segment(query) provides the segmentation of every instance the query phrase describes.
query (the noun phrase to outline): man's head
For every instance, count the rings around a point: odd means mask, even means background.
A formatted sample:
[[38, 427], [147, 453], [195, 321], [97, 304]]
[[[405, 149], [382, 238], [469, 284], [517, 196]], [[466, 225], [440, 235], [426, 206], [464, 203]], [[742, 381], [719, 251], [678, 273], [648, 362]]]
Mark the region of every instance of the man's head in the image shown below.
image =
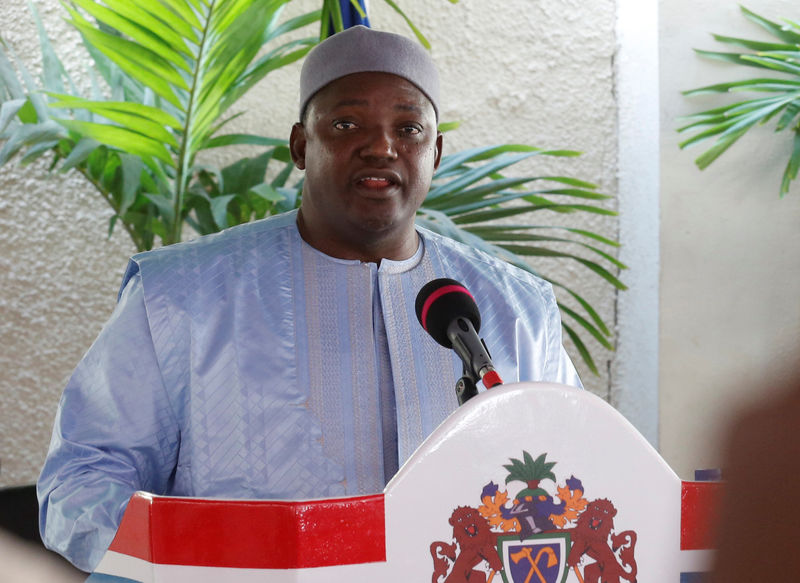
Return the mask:
[[317, 249], [336, 257], [378, 262], [381, 258], [403, 259], [413, 254], [418, 242], [413, 223], [416, 211], [423, 202], [441, 155], [442, 136], [437, 129], [438, 78], [432, 62], [422, 47], [403, 37], [355, 26], [326, 40], [308, 55], [301, 77], [301, 121], [293, 127], [290, 141], [292, 156], [297, 167], [306, 171], [301, 208], [298, 223], [304, 239]]
[[349, 28], [326, 39], [307, 55], [301, 71], [300, 88], [300, 122], [304, 121], [304, 114], [309, 101], [317, 92], [330, 83], [345, 76], [357, 73], [375, 72], [392, 74], [403, 78], [415, 85], [432, 103], [438, 121], [439, 80], [438, 72], [428, 52], [419, 44], [401, 35], [375, 30], [360, 25]]

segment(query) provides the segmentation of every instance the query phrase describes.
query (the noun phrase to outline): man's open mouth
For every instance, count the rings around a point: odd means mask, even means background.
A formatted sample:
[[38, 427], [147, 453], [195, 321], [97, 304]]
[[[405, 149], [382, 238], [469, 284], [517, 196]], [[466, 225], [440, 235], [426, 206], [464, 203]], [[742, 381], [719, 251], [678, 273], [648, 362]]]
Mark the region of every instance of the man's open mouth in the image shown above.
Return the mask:
[[368, 176], [370, 177], [364, 177], [358, 180], [357, 184], [364, 186], [368, 188], [376, 188], [374, 189], [385, 188], [391, 186], [395, 184], [391, 179], [387, 178]]

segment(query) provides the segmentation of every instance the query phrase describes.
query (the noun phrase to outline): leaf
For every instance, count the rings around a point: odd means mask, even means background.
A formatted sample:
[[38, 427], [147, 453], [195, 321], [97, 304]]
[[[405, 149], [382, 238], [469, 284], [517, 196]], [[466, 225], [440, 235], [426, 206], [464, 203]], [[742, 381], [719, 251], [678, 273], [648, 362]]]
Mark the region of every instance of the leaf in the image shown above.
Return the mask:
[[469, 228], [470, 232], [482, 238], [489, 240], [501, 240], [506, 234], [529, 230], [562, 230], [589, 238], [609, 246], [617, 247], [621, 246], [619, 242], [590, 231], [570, 227], [558, 226], [511, 224], [494, 225], [490, 224], [473, 226]]
[[504, 153], [484, 164], [470, 169], [457, 178], [443, 184], [434, 186], [430, 191], [427, 198], [434, 199], [464, 188], [489, 176], [493, 173], [519, 162], [534, 155], [539, 152], [525, 152], [521, 153]]
[[144, 164], [140, 158], [126, 153], [121, 153], [120, 155], [122, 178], [122, 182], [120, 206], [118, 211], [120, 215], [124, 215], [130, 208], [134, 202], [137, 194], [142, 188], [141, 176], [145, 168]]
[[[742, 101], [734, 104], [707, 110], [684, 118], [695, 121], [678, 129], [678, 131], [701, 130], [696, 134], [678, 145], [683, 148], [714, 137], [715, 143], [694, 161], [700, 169], [705, 169], [737, 141], [753, 126], [767, 123], [778, 116], [776, 131], [780, 131], [792, 126], [800, 110], [800, 26], [790, 21], [780, 24], [767, 19], [741, 6], [742, 15], [763, 28], [780, 42], [767, 42], [714, 34], [715, 41], [739, 47], [752, 52], [732, 53], [696, 50], [700, 56], [781, 72], [790, 78], [774, 78], [764, 77], [727, 83], [720, 83], [683, 92], [687, 96], [738, 91], [770, 92], [778, 95], [773, 97]], [[782, 179], [780, 194], [785, 195], [792, 179], [796, 151], [794, 147]]]
[[34, 146], [41, 143], [46, 143], [51, 144], [66, 136], [66, 132], [55, 122], [51, 120], [38, 124], [25, 124], [21, 126], [13, 133], [0, 150], [0, 166], [26, 146]]
[[170, 86], [171, 83], [182, 89], [187, 89], [186, 83], [165, 58], [145, 47], [129, 40], [96, 29], [91, 25], [75, 10], [66, 5], [65, 6], [73, 17], [70, 23], [77, 28], [88, 42], [105, 55], [130, 76], [152, 89], [159, 95], [174, 105], [180, 107], [181, 103]]
[[[159, 194], [151, 193], [144, 193], [144, 196], [158, 208], [160, 213], [169, 224], [173, 224], [175, 217], [172, 202], [167, 198]], [[169, 238], [169, 231], [163, 230], [158, 233], [161, 238], [165, 240]], [[153, 225], [154, 228], [157, 225]]]
[[289, 140], [275, 138], [271, 138], [249, 134], [229, 134], [218, 136], [211, 139], [204, 145], [204, 149], [208, 149], [232, 145], [247, 145], [270, 146], [287, 145]]
[[222, 181], [224, 185], [223, 192], [228, 193], [244, 193], [254, 186], [263, 183], [269, 161], [273, 152], [268, 151], [255, 158], [244, 158], [225, 168], [221, 171]]
[[457, 129], [461, 125], [461, 121], [455, 121], [451, 122], [443, 122], [438, 124], [438, 131], [443, 133]]
[[227, 215], [227, 207], [229, 203], [236, 195], [231, 194], [227, 195], [223, 195], [210, 199], [211, 211], [218, 229], [223, 229], [228, 226]]
[[38, 31], [40, 48], [42, 53], [42, 63], [44, 86], [51, 91], [64, 91], [63, 78], [69, 78], [65, 68], [54, 51], [35, 6], [29, 0], [28, 7], [31, 12]]
[[563, 304], [559, 303], [559, 307], [562, 313], [567, 315], [577, 322], [586, 330], [603, 346], [609, 350], [613, 350], [613, 347], [607, 339], [605, 334], [576, 312]]
[[791, 44], [779, 43], [772, 43], [768, 42], [751, 40], [715, 34], [712, 34], [713, 38], [719, 42], [738, 46], [758, 52], [782, 50], [790, 50], [797, 47]]
[[165, 114], [159, 110], [138, 104], [107, 102], [92, 102], [80, 100], [71, 99], [50, 104], [54, 108], [64, 107], [77, 108], [84, 108], [113, 122], [128, 130], [142, 135], [155, 141], [164, 143], [177, 149], [179, 144], [173, 134], [160, 122], [166, 119], [170, 125], [174, 124], [180, 127], [178, 123], [172, 117]]
[[319, 21], [321, 16], [321, 10], [309, 12], [289, 19], [276, 26], [280, 12], [276, 10], [275, 14], [271, 20], [270, 24], [265, 30], [263, 43], [266, 43], [283, 35], [305, 27]]
[[589, 368], [592, 373], [599, 376], [599, 372], [595, 363], [590, 353], [576, 332], [569, 326], [562, 321], [562, 327], [566, 332], [578, 351], [582, 359]]
[[706, 168], [723, 153], [744, 135], [749, 128], [743, 128], [736, 133], [727, 135], [727, 136], [719, 139], [716, 144], [709, 149], [695, 160], [696, 165], [702, 170]]
[[743, 6], [739, 6], [745, 17], [761, 26], [774, 36], [788, 43], [796, 45], [800, 43], [800, 33], [791, 31], [785, 27], [767, 19], [749, 10]]
[[503, 153], [512, 152], [540, 152], [542, 149], [532, 146], [517, 144], [503, 144], [478, 147], [461, 151], [454, 154], [444, 156], [436, 173], [435, 177], [446, 175], [451, 169], [460, 167], [465, 164], [472, 162], [476, 162], [492, 158]]
[[159, 5], [158, 0], [138, 0], [138, 4], [153, 14], [157, 14], [169, 26], [192, 41], [194, 43], [198, 43], [200, 39], [194, 36], [194, 31], [204, 29], [204, 23], [200, 21], [189, 3], [184, 0], [160, 0], [174, 12], [174, 17], [170, 17], [170, 11], [165, 11]]
[[573, 254], [542, 247], [526, 246], [507, 244], [500, 244], [501, 247], [518, 255], [525, 256], [533, 256], [556, 257], [575, 260], [580, 263], [610, 283], [618, 289], [623, 290], [628, 289], [623, 283], [605, 268], [595, 262]]
[[326, 6], [326, 11], [329, 16], [326, 20], [321, 23], [323, 27], [327, 27], [329, 20], [333, 28], [333, 33], [341, 32], [344, 28], [343, 18], [342, 17], [341, 6], [337, 0], [322, 0]]
[[426, 49], [430, 50], [431, 46], [428, 40], [410, 19], [393, 0], [383, 0], [404, 19], [406, 23], [413, 32], [419, 41]]
[[91, 153], [93, 151], [101, 144], [92, 138], [84, 137], [77, 142], [74, 147], [61, 165], [60, 171], [65, 172], [86, 161]]
[[[14, 73], [14, 68], [6, 58], [2, 51], [0, 51], [0, 71], [3, 75], [3, 80], [7, 89], [11, 92], [11, 98], [22, 98], [26, 96], [35, 112], [35, 118], [30, 121], [44, 121], [48, 119], [48, 108], [43, 96], [37, 93], [37, 86], [29, 71], [24, 65], [15, 55], [10, 46], [3, 45], [10, 56], [17, 64], [19, 76], [22, 82], [21, 85]], [[27, 110], [27, 104], [21, 111]]]
[[741, 65], [745, 65], [762, 68], [767, 68], [758, 63], [746, 61], [742, 59], [743, 53], [732, 53], [694, 49], [694, 52], [698, 55], [706, 58], [728, 62]]
[[70, 120], [56, 120], [63, 126], [84, 136], [93, 138], [99, 142], [142, 157], [153, 157], [161, 160], [171, 166], [175, 164], [165, 146], [161, 143], [121, 127], [103, 124]]
[[800, 169], [800, 129], [796, 129], [794, 135], [792, 152], [783, 175], [781, 184], [780, 193], [781, 197], [788, 193], [790, 187], [791, 181], [797, 178], [798, 172]]
[[228, 99], [236, 99], [262, 80], [268, 73], [291, 64], [302, 58], [315, 46], [315, 38], [303, 38], [283, 45], [261, 57], [257, 62], [246, 71], [236, 83]]
[[800, 74], [800, 66], [791, 63], [785, 60], [767, 56], [749, 55], [743, 55], [741, 60], [750, 63], [759, 64], [765, 68], [771, 69], [790, 74]]
[[[713, 93], [728, 93], [734, 91], [763, 91], [782, 92], [793, 89], [797, 90], [800, 89], [800, 80], [769, 78], [756, 78], [746, 80], [716, 84], [682, 92], [686, 96], [692, 96]], [[711, 111], [719, 111], [717, 110], [708, 110]]]
[[24, 97], [3, 102], [0, 106], [0, 133], [4, 132], [10, 123], [18, 113], [23, 106], [28, 101]]
[[24, 166], [32, 162], [51, 150], [58, 145], [59, 140], [55, 138], [47, 141], [39, 141], [28, 148], [20, 160], [20, 164]]
[[[190, 70], [179, 54], [193, 58], [194, 54], [186, 41], [196, 40], [191, 26], [181, 26], [181, 19], [171, 18], [168, 12], [151, 4], [149, 10], [143, 6], [137, 7], [128, 1], [116, 0], [105, 0], [108, 9], [92, 0], [72, 0], [98, 20], [146, 46], [156, 53], [169, 56], [171, 62], [189, 72]], [[175, 26], [182, 29], [182, 34], [168, 26], [161, 18], [166, 18]], [[151, 11], [155, 7], [161, 17], [155, 17]]]
[[596, 327], [606, 336], [610, 336], [611, 332], [610, 331], [594, 308], [583, 298], [571, 289], [568, 287], [550, 278], [550, 282], [556, 287], [563, 289], [575, 299], [587, 313]]
[[0, 85], [11, 99], [26, 99], [25, 91], [22, 85], [19, 81], [15, 70], [11, 62], [8, 58], [4, 49], [5, 45], [0, 38], [0, 81], [2, 81], [2, 85]]
[[[103, 116], [107, 117], [114, 114], [125, 114], [132, 117], [149, 120], [174, 129], [182, 129], [181, 122], [172, 115], [160, 108], [137, 103], [109, 101], [99, 101], [87, 100], [77, 96], [47, 92], [59, 100], [49, 105], [54, 108], [84, 108]], [[139, 121], [134, 119], [134, 123]]]
[[277, 191], [273, 186], [267, 183], [263, 183], [253, 187], [248, 191], [269, 202], [274, 204], [285, 200], [285, 196]]

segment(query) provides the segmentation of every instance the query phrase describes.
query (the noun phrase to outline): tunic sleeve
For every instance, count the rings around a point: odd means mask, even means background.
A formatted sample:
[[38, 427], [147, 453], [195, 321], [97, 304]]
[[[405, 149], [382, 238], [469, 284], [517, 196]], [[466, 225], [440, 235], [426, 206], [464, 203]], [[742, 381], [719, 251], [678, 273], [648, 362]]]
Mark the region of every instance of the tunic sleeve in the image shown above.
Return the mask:
[[165, 389], [151, 337], [140, 274], [136, 273], [127, 280], [112, 316], [73, 374], [64, 391], [57, 413], [49, 451], [37, 485], [40, 508], [40, 529], [45, 546], [64, 555], [80, 569], [92, 572], [112, 541], [130, 496], [138, 489], [162, 494], [167, 489], [176, 464], [179, 439], [179, 428]]
[[550, 283], [539, 281], [538, 288], [541, 294], [525, 305], [536, 306], [536, 309], [526, 312], [516, 320], [515, 339], [517, 344], [516, 353], [519, 357], [517, 381], [540, 381], [558, 383], [583, 388], [581, 381], [573, 363], [563, 346], [562, 328], [559, 308]]
[[562, 328], [560, 313], [552, 287], [548, 284], [549, 291], [548, 302], [548, 325], [552, 331], [553, 340], [547, 350], [549, 378], [543, 379], [549, 381], [576, 387], [583, 388], [581, 381], [575, 367], [565, 349], [563, 345]]

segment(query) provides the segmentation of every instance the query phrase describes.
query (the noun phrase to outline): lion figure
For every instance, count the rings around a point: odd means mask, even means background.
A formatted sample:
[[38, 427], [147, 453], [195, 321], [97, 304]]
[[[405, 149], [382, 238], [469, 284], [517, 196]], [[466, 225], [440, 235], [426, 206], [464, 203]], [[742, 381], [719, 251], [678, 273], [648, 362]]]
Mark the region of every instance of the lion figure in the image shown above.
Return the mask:
[[[448, 521], [453, 528], [454, 543], [450, 544], [443, 541], [436, 541], [431, 544], [430, 549], [434, 564], [432, 583], [439, 583], [439, 579], [446, 575], [442, 583], [486, 583], [486, 573], [474, 568], [485, 559], [493, 571], [502, 571], [502, 563], [496, 550], [497, 534], [491, 531], [489, 523], [475, 508], [464, 506], [455, 509]], [[453, 569], [447, 574], [451, 560]]]
[[[575, 527], [566, 531], [571, 535], [572, 547], [567, 558], [567, 565], [576, 569], [582, 557], [586, 555], [595, 561], [585, 566], [584, 577], [585, 583], [620, 583], [622, 578], [632, 583], [636, 582], [637, 566], [634, 556], [634, 552], [637, 536], [634, 531], [625, 531], [619, 534], [613, 534], [614, 520], [617, 510], [609, 500], [600, 499], [589, 503], [585, 511], [580, 514]], [[619, 560], [616, 553], [620, 549]]]

